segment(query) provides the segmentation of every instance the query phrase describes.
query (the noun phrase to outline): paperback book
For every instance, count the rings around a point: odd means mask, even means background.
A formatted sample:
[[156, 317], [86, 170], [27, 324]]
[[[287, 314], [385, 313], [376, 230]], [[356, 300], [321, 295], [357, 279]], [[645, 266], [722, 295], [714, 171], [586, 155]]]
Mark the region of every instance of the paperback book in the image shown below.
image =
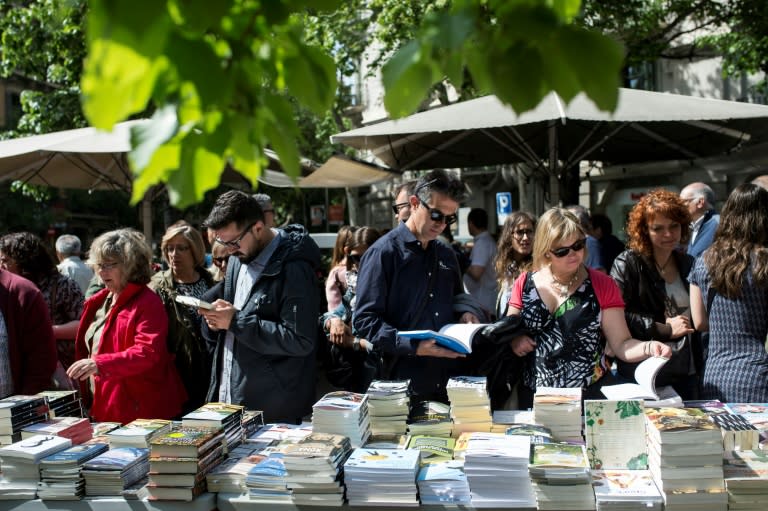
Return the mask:
[[148, 448], [150, 439], [155, 435], [160, 435], [170, 430], [171, 426], [171, 421], [158, 419], [136, 419], [126, 425], [108, 432], [107, 435], [111, 447], [125, 447]]
[[152, 457], [174, 456], [179, 457], [197, 457], [202, 453], [206, 452], [218, 444], [222, 443], [224, 435], [219, 428], [209, 428], [185, 426], [182, 425], [162, 434], [153, 436], [150, 441], [150, 446]]
[[462, 354], [470, 354], [472, 351], [472, 342], [478, 331], [487, 326], [489, 324], [475, 323], [452, 323], [443, 326], [439, 331], [429, 330], [416, 330], [398, 331], [397, 335], [403, 337], [419, 340], [426, 340], [433, 339], [440, 345]]

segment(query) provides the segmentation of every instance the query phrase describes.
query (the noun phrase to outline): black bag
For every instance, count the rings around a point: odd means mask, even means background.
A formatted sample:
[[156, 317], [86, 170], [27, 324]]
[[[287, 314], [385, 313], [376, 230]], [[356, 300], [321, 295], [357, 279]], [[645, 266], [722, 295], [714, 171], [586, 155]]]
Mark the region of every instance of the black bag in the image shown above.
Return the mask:
[[373, 379], [382, 379], [384, 371], [384, 365], [381, 357], [376, 351], [356, 350], [335, 345], [331, 345], [329, 351], [329, 358], [326, 370], [326, 377], [333, 386], [359, 393], [365, 393]]

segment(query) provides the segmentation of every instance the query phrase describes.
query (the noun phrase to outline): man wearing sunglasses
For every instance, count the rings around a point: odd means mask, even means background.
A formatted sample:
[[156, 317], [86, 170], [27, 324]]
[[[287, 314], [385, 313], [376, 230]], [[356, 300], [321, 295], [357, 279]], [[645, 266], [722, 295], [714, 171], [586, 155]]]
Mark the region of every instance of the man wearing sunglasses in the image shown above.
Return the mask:
[[224, 281], [210, 290], [202, 299], [213, 303], [213, 310], [197, 309], [204, 318], [202, 331], [214, 351], [213, 372], [207, 400], [239, 404], [251, 409], [263, 410], [265, 421], [297, 423], [310, 412], [315, 399], [315, 355], [319, 293], [315, 273], [320, 264], [320, 251], [303, 226], [289, 225], [281, 229], [267, 228], [263, 211], [254, 197], [241, 191], [230, 191], [219, 197], [205, 222], [206, 226], [213, 231], [214, 243], [226, 247], [229, 258]]
[[460, 316], [454, 314], [454, 297], [463, 291], [457, 259], [452, 249], [436, 239], [446, 225], [456, 222], [456, 214], [466, 192], [464, 185], [456, 176], [443, 170], [434, 170], [422, 177], [408, 200], [411, 210], [410, 217], [376, 241], [363, 255], [357, 285], [356, 308], [353, 319], [353, 328], [387, 358], [392, 366], [391, 373], [382, 376], [397, 379], [410, 379], [416, 400], [446, 400], [445, 384], [450, 376], [466, 374], [465, 361], [458, 353], [440, 346], [433, 340], [418, 341], [398, 336], [397, 331], [420, 329], [438, 330], [445, 324], [457, 322], [478, 322], [478, 315], [467, 312]]

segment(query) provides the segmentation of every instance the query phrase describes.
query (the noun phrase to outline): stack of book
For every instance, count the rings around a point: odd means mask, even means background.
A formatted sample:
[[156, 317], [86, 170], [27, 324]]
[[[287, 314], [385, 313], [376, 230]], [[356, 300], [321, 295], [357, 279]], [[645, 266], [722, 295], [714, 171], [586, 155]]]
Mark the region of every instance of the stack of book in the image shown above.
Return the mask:
[[726, 509], [728, 500], [723, 481], [723, 448], [721, 432], [708, 415], [699, 409], [687, 408], [645, 408], [649, 458], [649, 468], [656, 484], [663, 494], [666, 509], [670, 511], [695, 508], [702, 511]]
[[397, 380], [391, 381], [373, 380], [367, 391], [369, 412], [372, 436], [391, 435], [402, 435], [406, 433], [410, 404], [410, 394], [409, 390], [410, 380]]
[[222, 430], [225, 438], [224, 447], [226, 452], [233, 449], [242, 442], [244, 437], [242, 423], [244, 415], [244, 407], [239, 405], [216, 402], [210, 402], [204, 404], [199, 408], [183, 416], [181, 421], [183, 426], [210, 428], [218, 428]]
[[594, 469], [619, 469], [642, 470], [647, 469], [648, 452], [646, 443], [638, 440], [645, 437], [645, 419], [643, 399], [618, 401], [604, 400], [584, 400], [584, 431], [590, 467]]
[[595, 509], [595, 499], [591, 484], [589, 473], [589, 466], [585, 446], [562, 443], [545, 443], [533, 445], [529, 468], [536, 497], [537, 506], [538, 510], [550, 510], [573, 509], [586, 510]]
[[243, 443], [228, 453], [227, 458], [208, 472], [206, 476], [207, 489], [209, 492], [242, 494], [247, 491], [245, 480], [248, 473], [256, 464], [268, 456], [262, 453], [262, 449], [247, 443]]
[[535, 391], [533, 407], [535, 422], [550, 428], [553, 433], [555, 440], [563, 442], [573, 442], [578, 443], [583, 441], [581, 430], [582, 420], [582, 406], [581, 402], [582, 392], [581, 388], [560, 388], [540, 387]]
[[412, 506], [418, 505], [416, 479], [419, 468], [419, 452], [414, 450], [356, 448], [344, 464], [344, 479], [346, 486], [346, 494], [350, 506], [368, 506], [385, 505], [389, 507]]
[[663, 499], [653, 480], [652, 476], [648, 470], [592, 470], [592, 485], [595, 496], [597, 511], [661, 511], [663, 504]]
[[254, 433], [245, 438], [245, 442], [259, 447], [264, 448], [282, 441], [293, 442], [297, 441], [307, 436], [313, 432], [312, 423], [304, 422], [298, 425], [279, 423], [270, 423], [266, 424], [260, 428]]
[[41, 480], [38, 486], [38, 498], [45, 500], [80, 500], [85, 494], [85, 481], [81, 473], [83, 463], [107, 451], [109, 447], [107, 443], [93, 443], [85, 445], [75, 445], [42, 459], [40, 463], [40, 470]]
[[85, 496], [120, 496], [125, 489], [133, 485], [147, 475], [149, 468], [149, 450], [144, 448], [128, 447], [117, 447], [109, 450], [85, 462], [82, 467], [82, 474], [85, 480]]
[[40, 396], [15, 395], [0, 399], [0, 445], [9, 445], [21, 440], [21, 429], [28, 425], [44, 421], [48, 419], [48, 407], [45, 398]]
[[408, 434], [413, 435], [446, 436], [451, 436], [453, 425], [450, 415], [450, 406], [441, 402], [433, 401], [420, 401], [413, 406], [410, 412], [408, 423]]
[[453, 459], [456, 439], [448, 437], [439, 437], [423, 435], [415, 435], [410, 437], [407, 447], [409, 449], [414, 449], [420, 451], [420, 465], [423, 466], [427, 464], [436, 463]]
[[79, 391], [75, 390], [46, 390], [35, 395], [45, 397], [48, 404], [50, 417], [87, 417], [84, 411]]
[[243, 440], [244, 440], [257, 432], [264, 424], [263, 412], [256, 410], [244, 410], [243, 412], [241, 424], [242, 428]]
[[753, 450], [759, 448], [760, 431], [742, 415], [727, 413], [723, 413], [710, 416], [715, 423], [720, 428], [723, 440], [723, 444], [725, 452], [736, 450]]
[[23, 498], [34, 499], [40, 478], [39, 462], [45, 457], [65, 449], [71, 446], [71, 440], [62, 437], [54, 436], [37, 435], [0, 448], [0, 461], [4, 483], [0, 492], [5, 498], [9, 498], [9, 494], [14, 495], [14, 498]]
[[728, 509], [764, 511], [768, 505], [768, 453], [762, 450], [753, 450], [751, 451], [732, 451], [725, 454], [723, 470], [725, 486], [728, 494]]
[[[193, 427], [180, 425], [163, 434], [153, 436], [150, 441], [150, 471], [147, 486], [148, 498], [154, 500], [174, 500], [191, 501], [206, 490], [206, 474], [223, 460], [221, 453], [223, 448], [224, 434], [220, 428]], [[151, 464], [155, 460], [166, 462], [161, 466]], [[194, 473], [189, 473], [188, 465], [197, 467]], [[184, 464], [178, 466], [173, 462], [177, 460]], [[200, 462], [206, 459], [206, 465]]]
[[420, 469], [417, 479], [420, 500], [422, 505], [451, 505], [468, 506], [471, 502], [471, 495], [467, 477], [465, 473], [463, 460], [446, 460], [425, 465]]
[[768, 448], [768, 403], [726, 403], [725, 408], [730, 413], [742, 415], [760, 432], [760, 448], [764, 449]]
[[524, 436], [507, 436], [502, 434], [474, 432], [470, 434], [464, 457], [464, 467], [471, 492], [472, 507], [492, 507], [535, 508], [536, 505], [527, 468], [530, 454], [530, 439]]
[[349, 439], [345, 436], [325, 433], [313, 433], [299, 442], [289, 445], [285, 448], [283, 457], [284, 465], [287, 471], [286, 483], [288, 488], [292, 491], [292, 499], [295, 505], [306, 505], [339, 506], [343, 504], [344, 498], [344, 491], [341, 480], [341, 468], [352, 450]]
[[158, 419], [137, 419], [121, 427], [112, 430], [107, 433], [108, 441], [112, 449], [120, 447], [131, 447], [148, 449], [150, 440], [155, 435], [159, 435], [169, 431], [171, 427], [171, 421]]
[[261, 502], [292, 503], [292, 492], [287, 486], [286, 480], [287, 476], [282, 453], [275, 452], [260, 461], [250, 469], [246, 477], [245, 482], [250, 500], [257, 500]]
[[491, 417], [490, 400], [486, 388], [486, 377], [472, 376], [451, 377], [447, 383], [446, 389], [450, 405], [450, 414], [453, 421], [452, 436], [457, 437], [463, 432], [490, 432], [492, 422]]
[[507, 425], [505, 430], [503, 433], [506, 435], [516, 435], [529, 436], [531, 444], [549, 443], [554, 442], [552, 432], [548, 427], [536, 424], [513, 424], [511, 425]]
[[496, 410], [492, 412], [492, 419], [491, 432], [498, 433], [505, 433], [508, 427], [512, 425], [529, 424], [535, 424], [534, 414], [532, 410]]
[[105, 443], [109, 444], [109, 439], [107, 435], [110, 432], [121, 427], [122, 425], [116, 422], [91, 422], [92, 436], [88, 443]]
[[92, 438], [93, 432], [90, 422], [87, 418], [58, 416], [45, 421], [26, 426], [22, 429], [21, 434], [22, 439], [28, 438], [35, 435], [55, 435], [70, 439], [73, 444], [79, 444], [87, 441]]
[[352, 447], [359, 447], [364, 445], [370, 435], [370, 421], [368, 413], [368, 395], [345, 391], [336, 391], [327, 394], [313, 405], [312, 426], [313, 431], [343, 435], [349, 437]]

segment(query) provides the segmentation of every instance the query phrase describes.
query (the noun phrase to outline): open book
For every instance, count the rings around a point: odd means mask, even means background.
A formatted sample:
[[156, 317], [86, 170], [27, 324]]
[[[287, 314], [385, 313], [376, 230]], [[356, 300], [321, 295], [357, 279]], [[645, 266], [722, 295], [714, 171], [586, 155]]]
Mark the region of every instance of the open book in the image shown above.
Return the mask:
[[420, 330], [398, 331], [397, 335], [404, 337], [422, 340], [434, 339], [440, 345], [462, 354], [468, 354], [472, 352], [472, 340], [477, 331], [488, 325], [484, 323], [452, 323], [444, 325], [438, 332], [431, 330]]
[[[665, 401], [668, 399], [673, 398], [677, 395], [672, 388], [664, 387], [657, 389], [655, 385], [656, 376], [662, 367], [667, 363], [669, 359], [662, 357], [650, 357], [639, 364], [635, 370], [635, 380], [639, 383], [629, 383], [602, 387], [601, 391], [608, 399], [614, 400], [642, 399], [646, 400], [646, 406], [657, 406], [656, 403], [651, 404], [650, 401], [657, 402]], [[676, 406], [673, 404], [663, 404], [658, 406]]]

